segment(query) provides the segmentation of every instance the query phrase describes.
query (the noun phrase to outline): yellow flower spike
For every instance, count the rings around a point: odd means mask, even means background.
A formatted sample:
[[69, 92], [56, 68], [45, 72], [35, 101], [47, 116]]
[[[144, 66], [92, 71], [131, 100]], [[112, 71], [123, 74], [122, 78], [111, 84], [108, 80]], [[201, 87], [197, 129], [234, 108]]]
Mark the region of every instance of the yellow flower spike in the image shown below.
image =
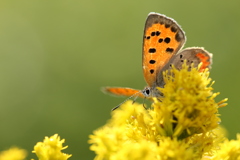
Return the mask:
[[153, 103], [151, 108], [146, 110], [142, 104], [132, 103], [132, 101], [128, 101], [112, 112], [112, 116], [108, 123], [94, 132], [89, 141], [91, 145], [90, 149], [96, 153], [95, 160], [105, 160], [126, 159], [133, 160], [137, 159], [142, 160], [148, 159], [155, 160], [164, 160], [173, 159], [177, 160], [188, 159], [206, 159], [216, 154], [218, 146], [217, 144], [223, 140], [223, 135], [218, 130], [220, 120], [218, 112], [218, 108], [225, 105], [226, 99], [216, 103], [214, 98], [220, 93], [213, 93], [213, 83], [209, 76], [208, 70], [199, 73], [199, 68], [192, 68], [190, 72], [188, 67], [185, 63], [180, 71], [174, 68], [169, 72], [164, 72], [164, 80], [166, 83], [164, 87], [158, 89], [163, 93], [164, 97], [159, 99], [153, 98]]
[[[185, 138], [196, 133], [206, 132], [217, 127], [220, 120], [218, 117], [218, 103], [216, 103], [214, 99], [219, 93], [213, 93], [212, 83], [210, 79], [208, 69], [200, 73], [198, 68], [193, 68], [189, 72], [188, 67], [184, 62], [182, 69], [178, 70], [174, 67], [169, 73], [168, 71], [164, 73], [164, 80], [166, 83], [164, 87], [159, 89], [163, 93], [164, 97], [158, 105], [164, 108], [168, 108], [169, 114], [172, 114], [171, 121], [177, 121], [173, 125], [172, 131], [168, 131], [168, 133], [173, 133], [172, 136], [180, 138], [180, 139]], [[169, 123], [170, 123], [169, 117], [166, 117], [167, 120], [162, 120]], [[163, 126], [170, 126], [170, 124], [163, 124]]]
[[26, 158], [27, 154], [26, 150], [15, 147], [13, 147], [7, 150], [3, 151], [0, 152], [0, 160], [24, 160]]
[[34, 154], [35, 152], [39, 159], [40, 160], [67, 160], [72, 155], [66, 154], [61, 152], [61, 150], [63, 150], [67, 148], [67, 146], [64, 147], [62, 146], [65, 141], [64, 139], [60, 140], [60, 137], [56, 134], [50, 137], [45, 137], [45, 138], [43, 142], [38, 142], [34, 147], [34, 151], [32, 151]]

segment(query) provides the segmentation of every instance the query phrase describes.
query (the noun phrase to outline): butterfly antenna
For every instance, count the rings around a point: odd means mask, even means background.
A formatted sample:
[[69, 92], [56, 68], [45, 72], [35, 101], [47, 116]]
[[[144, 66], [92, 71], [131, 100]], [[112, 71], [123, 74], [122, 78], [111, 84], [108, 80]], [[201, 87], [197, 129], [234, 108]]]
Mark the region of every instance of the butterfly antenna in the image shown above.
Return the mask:
[[[111, 111], [113, 111], [120, 107], [120, 106], [128, 100], [132, 98], [133, 97], [135, 97], [133, 100], [132, 104], [134, 104], [136, 100], [139, 96], [139, 94], [143, 91], [140, 91], [136, 93], [129, 97], [121, 103], [112, 109]], [[136, 97], [136, 95], [137, 95], [137, 96]]]

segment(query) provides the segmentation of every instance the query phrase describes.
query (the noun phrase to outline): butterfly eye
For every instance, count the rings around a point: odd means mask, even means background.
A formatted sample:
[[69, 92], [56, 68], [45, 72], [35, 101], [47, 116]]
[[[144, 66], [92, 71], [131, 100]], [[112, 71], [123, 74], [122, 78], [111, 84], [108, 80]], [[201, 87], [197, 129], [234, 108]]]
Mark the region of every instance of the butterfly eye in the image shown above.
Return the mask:
[[150, 90], [148, 88], [146, 91], [146, 95], [147, 93], [149, 96]]
[[150, 93], [150, 88], [146, 87], [148, 88], [146, 88], [141, 92], [147, 97], [149, 97]]

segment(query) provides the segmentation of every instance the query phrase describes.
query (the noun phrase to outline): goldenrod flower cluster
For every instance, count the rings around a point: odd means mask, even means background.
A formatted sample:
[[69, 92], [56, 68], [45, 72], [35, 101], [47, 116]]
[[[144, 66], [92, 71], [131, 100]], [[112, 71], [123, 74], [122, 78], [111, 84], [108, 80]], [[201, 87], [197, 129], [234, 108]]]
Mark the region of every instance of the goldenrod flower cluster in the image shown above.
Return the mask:
[[50, 137], [45, 137], [44, 141], [43, 142], [39, 142], [34, 146], [34, 150], [33, 153], [37, 153], [36, 154], [39, 159], [40, 160], [67, 160], [67, 159], [72, 156], [61, 152], [61, 150], [63, 150], [67, 148], [67, 146], [63, 147], [63, 143], [65, 142], [65, 139], [60, 140], [60, 137], [56, 134]]
[[[166, 82], [164, 88], [158, 88], [163, 93], [164, 97], [158, 99], [154, 98], [151, 108], [145, 109], [142, 104], [133, 103], [132, 101], [128, 101], [119, 108], [113, 111], [111, 119], [102, 127], [94, 131], [90, 138], [89, 143], [91, 143], [90, 149], [96, 153], [95, 160], [240, 160], [240, 135], [237, 135], [237, 140], [228, 140], [225, 136], [225, 130], [219, 126], [220, 120], [218, 112], [218, 108], [226, 106], [227, 98], [217, 103], [214, 98], [220, 93], [214, 93], [212, 88], [213, 82], [209, 77], [209, 71], [199, 72], [199, 68], [192, 68], [190, 72], [184, 63], [182, 70], [173, 69], [164, 73], [164, 82]], [[60, 138], [57, 134], [50, 137], [46, 137], [43, 141], [36, 144], [33, 151], [37, 156], [39, 160], [66, 160], [72, 156], [61, 152], [68, 147], [62, 145], [66, 140]], [[13, 147], [8, 150], [0, 152], [0, 160], [25, 160], [27, 153], [25, 150]]]
[[[60, 137], [56, 134], [50, 137], [44, 137], [46, 138], [42, 141], [44, 142], [38, 142], [34, 147], [34, 151], [31, 151], [36, 154], [38, 158], [38, 160], [67, 160], [67, 159], [72, 156], [61, 152], [61, 150], [67, 149], [67, 146], [63, 147], [63, 143], [66, 141], [64, 139], [60, 140]], [[13, 147], [5, 151], [0, 152], [0, 160], [25, 160], [27, 155], [27, 151], [16, 147]], [[33, 160], [35, 159], [30, 159]]]
[[[150, 109], [145, 109], [142, 104], [135, 104], [131, 101], [126, 101], [119, 109], [112, 111], [112, 117], [107, 124], [94, 132], [89, 141], [93, 145], [89, 148], [96, 153], [95, 160], [150, 160], [180, 160], [218, 159], [224, 159], [231, 154], [236, 158], [240, 158], [239, 151], [240, 144], [239, 140], [231, 142], [227, 141], [225, 137], [224, 130], [219, 126], [220, 120], [218, 112], [218, 108], [226, 106], [227, 98], [217, 103], [214, 98], [220, 93], [214, 93], [212, 87], [213, 83], [209, 76], [208, 70], [199, 73], [199, 68], [194, 68], [190, 71], [185, 63], [182, 70], [173, 69], [164, 73], [164, 80], [166, 83], [164, 88], [158, 88], [165, 96], [159, 99], [155, 99]], [[222, 147], [227, 143], [233, 148]], [[236, 142], [238, 145], [232, 145]]]
[[13, 147], [5, 151], [0, 152], [0, 160], [24, 160], [27, 155], [27, 151], [23, 149], [21, 149], [17, 147]]

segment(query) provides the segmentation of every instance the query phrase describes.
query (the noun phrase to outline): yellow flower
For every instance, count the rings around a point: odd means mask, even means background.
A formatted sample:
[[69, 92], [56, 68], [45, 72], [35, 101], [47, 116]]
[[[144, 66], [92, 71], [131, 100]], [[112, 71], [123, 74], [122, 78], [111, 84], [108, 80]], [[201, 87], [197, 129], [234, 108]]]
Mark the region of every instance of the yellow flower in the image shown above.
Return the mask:
[[213, 83], [209, 77], [208, 69], [202, 72], [199, 72], [199, 68], [194, 68], [189, 72], [186, 64], [183, 64], [183, 70], [178, 70], [174, 68], [169, 72], [164, 72], [164, 80], [167, 84], [163, 88], [159, 88], [165, 97], [161, 99], [161, 102], [157, 101], [153, 104], [154, 110], [150, 113], [152, 113], [154, 122], [157, 126], [156, 127], [160, 134], [166, 136], [178, 137], [179, 139], [187, 137], [197, 133], [204, 133], [217, 127], [220, 122], [218, 111], [219, 106], [223, 107], [226, 100], [221, 101], [221, 103], [216, 103], [214, 99], [219, 93], [213, 93], [212, 90], [213, 90], [212, 85]]
[[43, 142], [39, 142], [34, 146], [34, 150], [33, 153], [36, 153], [37, 157], [38, 155], [39, 160], [67, 160], [67, 159], [72, 156], [61, 152], [61, 150], [63, 150], [67, 148], [67, 146], [63, 147], [63, 143], [66, 141], [64, 139], [60, 140], [60, 137], [56, 134], [50, 137], [45, 137], [44, 141]]
[[[137, 143], [125, 142], [127, 143], [123, 144], [122, 149], [120, 147], [118, 151], [112, 154], [110, 159], [115, 160], [127, 160], [125, 159], [132, 160], [152, 160], [156, 159], [157, 150], [157, 144], [152, 142], [144, 141], [140, 141]], [[151, 149], [151, 150], [149, 149], [150, 147]]]
[[26, 150], [17, 148], [18, 147], [13, 147], [5, 151], [1, 151], [0, 154], [0, 160], [24, 160], [26, 158], [27, 154]]
[[97, 160], [127, 159], [132, 160], [138, 159], [142, 160], [149, 159], [163, 160], [174, 159], [199, 159], [213, 156], [217, 152], [218, 144], [224, 140], [224, 132], [219, 127], [220, 120], [217, 108], [225, 106], [227, 98], [217, 103], [214, 99], [219, 93], [213, 93], [212, 83], [207, 70], [199, 73], [199, 68], [193, 68], [190, 72], [185, 63], [180, 71], [174, 68], [169, 72], [164, 73], [164, 80], [166, 83], [164, 88], [158, 88], [165, 96], [159, 100], [155, 99], [151, 109], [145, 110], [142, 104], [132, 103], [132, 101], [126, 101], [119, 109], [112, 111], [112, 117], [105, 126], [95, 131], [90, 137], [89, 143], [93, 144], [89, 147], [97, 154], [95, 158]]
[[220, 148], [216, 155], [214, 156], [213, 156], [212, 160], [240, 160], [240, 134], [237, 134], [237, 140], [227, 140], [227, 139], [222, 143], [220, 144]]
[[226, 136], [225, 138], [226, 133], [225, 129], [219, 126], [219, 127], [215, 129], [205, 133], [199, 134], [195, 134], [192, 136], [186, 139], [186, 140], [191, 147], [194, 151], [195, 155], [198, 155], [198, 157], [202, 157], [200, 156], [204, 157], [202, 158], [211, 157], [216, 154], [219, 149], [219, 143], [222, 143], [225, 139], [226, 141]]
[[198, 159], [200, 158], [196, 156], [193, 151], [194, 151], [192, 147], [187, 143], [185, 141], [177, 140], [177, 138], [164, 137], [163, 136], [161, 140], [160, 140], [157, 153], [159, 154], [159, 158], [162, 160], [168, 160], [172, 159], [177, 160], [191, 160]]

